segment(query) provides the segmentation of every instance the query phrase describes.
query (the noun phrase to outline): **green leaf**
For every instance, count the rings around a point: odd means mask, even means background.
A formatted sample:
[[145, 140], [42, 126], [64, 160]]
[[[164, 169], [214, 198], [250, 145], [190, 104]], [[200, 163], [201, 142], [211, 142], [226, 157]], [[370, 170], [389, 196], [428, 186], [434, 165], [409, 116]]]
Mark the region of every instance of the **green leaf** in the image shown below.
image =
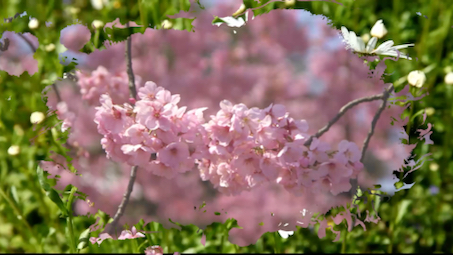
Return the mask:
[[412, 203], [412, 200], [403, 200], [400, 205], [399, 208], [397, 216], [395, 220], [395, 223], [398, 224], [401, 220], [404, 215], [405, 215], [409, 205]]
[[78, 249], [80, 250], [85, 248], [88, 247], [88, 244], [90, 236], [90, 228], [89, 228], [84, 231], [83, 231], [79, 237], [79, 242], [77, 248]]
[[60, 196], [56, 190], [52, 188], [51, 187], [47, 182], [44, 176], [44, 172], [43, 169], [38, 166], [37, 169], [37, 173], [40, 184], [42, 188], [46, 191], [46, 195], [59, 207], [62, 212], [63, 216], [67, 217], [68, 216], [68, 212]]
[[13, 184], [11, 187], [11, 194], [16, 204], [19, 204], [19, 199], [16, 187]]
[[420, 110], [412, 116], [410, 121], [413, 122], [416, 117], [424, 113], [425, 111], [425, 109], [422, 109]]
[[143, 251], [141, 250], [145, 248], [143, 247], [149, 243], [149, 241], [147, 240], [145, 240], [138, 248], [139, 251]]

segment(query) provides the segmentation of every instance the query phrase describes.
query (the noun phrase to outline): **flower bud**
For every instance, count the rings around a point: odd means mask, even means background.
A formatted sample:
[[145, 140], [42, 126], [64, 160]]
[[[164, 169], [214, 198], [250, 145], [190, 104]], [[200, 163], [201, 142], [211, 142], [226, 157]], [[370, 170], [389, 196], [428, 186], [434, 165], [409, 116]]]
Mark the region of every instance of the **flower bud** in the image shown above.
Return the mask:
[[425, 109], [426, 114], [428, 115], [426, 116], [431, 116], [435, 113], [435, 109], [433, 107], [429, 107]]
[[370, 34], [367, 33], [361, 36], [361, 37], [365, 44], [370, 40]]
[[286, 0], [285, 3], [285, 7], [289, 8], [287, 7], [293, 7], [295, 5], [296, 1], [297, 0]]
[[71, 15], [75, 15], [79, 13], [80, 12], [80, 8], [70, 6], [70, 7], [67, 8], [67, 10]]
[[446, 84], [451, 85], [453, 84], [453, 72], [448, 72], [444, 79], [444, 80]]
[[162, 28], [167, 29], [171, 29], [173, 25], [172, 22], [166, 19], [161, 23]]
[[45, 118], [45, 115], [41, 112], [33, 112], [30, 117], [30, 122], [33, 124], [38, 124], [42, 122]]
[[45, 46], [45, 50], [48, 52], [50, 52], [54, 50], [55, 50], [56, 47], [55, 46], [52, 42], [51, 44], [49, 44]]
[[117, 9], [121, 7], [121, 1], [118, 0], [114, 2], [113, 5], [114, 8]]
[[429, 165], [429, 169], [434, 172], [438, 170], [439, 169], [439, 165], [436, 163], [434, 162]]
[[104, 22], [103, 22], [99, 20], [95, 20], [92, 22], [92, 26], [96, 29], [99, 29], [103, 27], [104, 26]]
[[12, 156], [18, 155], [20, 152], [20, 147], [16, 145], [13, 145], [9, 147], [7, 153]]
[[93, 8], [97, 10], [101, 10], [107, 2], [106, 0], [91, 0], [91, 4]]
[[239, 9], [234, 13], [231, 15], [234, 16], [243, 14], [246, 9], [246, 6], [242, 3]]
[[379, 20], [375, 23], [370, 32], [371, 36], [376, 37], [379, 39], [380, 39], [386, 35], [388, 31], [387, 30], [384, 25], [382, 20], [383, 19]]
[[29, 28], [33, 30], [34, 29], [38, 28], [39, 24], [39, 22], [36, 18], [32, 18], [32, 20], [31, 18], [28, 24]]
[[419, 70], [414, 70], [416, 71], [411, 71], [408, 76], [407, 79], [410, 85], [420, 88], [423, 86], [426, 81], [426, 76], [424, 72]]

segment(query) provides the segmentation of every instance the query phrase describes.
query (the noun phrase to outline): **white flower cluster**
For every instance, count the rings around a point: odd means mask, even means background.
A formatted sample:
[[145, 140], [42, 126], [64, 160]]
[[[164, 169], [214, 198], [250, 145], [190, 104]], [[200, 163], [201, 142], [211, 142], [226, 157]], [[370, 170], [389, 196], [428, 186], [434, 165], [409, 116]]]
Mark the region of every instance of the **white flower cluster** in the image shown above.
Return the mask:
[[376, 48], [377, 41], [383, 37], [387, 34], [387, 30], [384, 25], [382, 20], [378, 20], [372, 28], [370, 32], [372, 37], [365, 46], [364, 39], [354, 34], [356, 33], [352, 31], [348, 31], [346, 27], [342, 26], [341, 30], [344, 41], [354, 52], [363, 54], [378, 55], [384, 55], [403, 58], [410, 60], [412, 59], [404, 54], [399, 51], [399, 50], [415, 45], [413, 44], [406, 44], [395, 46], [393, 40], [389, 40], [383, 43]]

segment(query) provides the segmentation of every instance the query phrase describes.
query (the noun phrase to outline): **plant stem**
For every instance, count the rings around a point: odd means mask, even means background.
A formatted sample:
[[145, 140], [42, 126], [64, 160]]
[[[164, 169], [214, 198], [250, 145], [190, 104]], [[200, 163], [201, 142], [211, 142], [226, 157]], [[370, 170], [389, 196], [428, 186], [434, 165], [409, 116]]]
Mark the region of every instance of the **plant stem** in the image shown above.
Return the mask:
[[[23, 215], [20, 211], [3, 190], [3, 189], [0, 188], [0, 194], [14, 210], [17, 216], [24, 224], [29, 231], [29, 233], [36, 242], [38, 244], [39, 244], [38, 239], [37, 239], [36, 235], [26, 219], [25, 219]], [[42, 252], [42, 247], [39, 245], [38, 246], [40, 250], [38, 251], [41, 252]]]
[[274, 237], [274, 253], [278, 254], [281, 253], [280, 250], [280, 241], [278, 231], [276, 231], [273, 233]]
[[345, 233], [346, 232], [342, 243], [341, 252], [342, 254], [346, 253], [346, 248], [348, 236], [349, 233], [347, 229], [346, 229]]
[[132, 253], [139, 253], [137, 239], [133, 239], [132, 241], [132, 245], [133, 249]]
[[74, 194], [77, 190], [77, 187], [73, 186], [70, 192], [67, 205], [68, 215], [67, 220], [69, 237], [70, 241], [70, 247], [71, 253], [78, 253], [77, 249], [76, 248], [76, 242], [73, 227], [73, 217], [72, 206], [75, 196], [74, 198]]

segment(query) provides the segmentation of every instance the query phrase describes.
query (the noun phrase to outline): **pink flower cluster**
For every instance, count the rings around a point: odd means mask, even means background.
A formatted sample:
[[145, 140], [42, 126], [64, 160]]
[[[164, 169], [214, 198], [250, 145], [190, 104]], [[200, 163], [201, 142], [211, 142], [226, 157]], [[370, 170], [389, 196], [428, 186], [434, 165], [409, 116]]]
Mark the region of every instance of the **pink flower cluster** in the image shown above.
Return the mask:
[[308, 149], [304, 144], [308, 138], [308, 123], [304, 120], [296, 120], [291, 118], [283, 105], [271, 105], [265, 109], [253, 108], [248, 109], [244, 104], [233, 105], [230, 101], [225, 100], [220, 103], [221, 110], [207, 123], [203, 125], [209, 140], [208, 149], [208, 154], [199, 161], [200, 176], [204, 181], [208, 180], [221, 192], [228, 195], [238, 195], [241, 191], [250, 189], [265, 182], [277, 182], [296, 195], [300, 195], [308, 191], [315, 192], [330, 192], [334, 195], [351, 190], [349, 180], [356, 177], [363, 166], [360, 162], [360, 152], [356, 144], [345, 140], [340, 143], [338, 151], [330, 151], [330, 145], [315, 138]]
[[[113, 102], [119, 104], [127, 101], [129, 93], [128, 88], [128, 77], [126, 72], [121, 72], [115, 73], [109, 72], [104, 66], [100, 66], [89, 74], [77, 70], [77, 75], [79, 79], [78, 83], [80, 87], [80, 91], [83, 99], [87, 101], [92, 105], [97, 105], [102, 94], [107, 93], [111, 96]], [[140, 76], [135, 76], [136, 89], [140, 86], [141, 82]]]
[[[142, 233], [137, 231], [137, 230], [134, 225], [131, 230], [123, 230], [118, 238], [118, 240], [124, 240], [129, 239], [142, 238], [146, 236]], [[100, 245], [104, 239], [114, 239], [110, 234], [106, 233], [101, 233], [98, 238], [94, 237], [90, 237], [90, 239], [89, 239], [92, 244], [98, 243], [98, 245]]]
[[313, 192], [331, 192], [334, 196], [351, 188], [349, 180], [356, 177], [363, 166], [360, 162], [360, 151], [356, 144], [345, 140], [340, 143], [337, 151], [330, 151], [329, 145], [315, 138], [308, 149], [304, 144], [308, 138], [308, 125], [306, 121], [291, 118], [284, 105], [271, 105], [265, 109], [249, 108], [243, 104], [233, 105], [230, 101], [224, 100], [220, 103], [221, 110], [206, 124], [203, 118], [203, 111], [207, 108], [200, 108], [186, 112], [186, 107], [178, 107], [180, 95], [174, 95], [149, 80], [138, 92], [139, 99], [134, 107], [126, 103], [122, 106], [113, 104], [109, 94], [100, 95], [101, 106], [97, 107], [95, 118], [99, 133], [105, 137], [100, 141], [109, 158], [148, 169], [154, 174], [172, 179], [177, 174], [191, 170], [196, 161], [203, 181], [209, 180], [218, 190], [227, 195], [237, 195], [265, 182], [277, 182], [296, 195], [302, 194], [309, 190]]
[[135, 107], [127, 103], [120, 105], [113, 104], [110, 95], [104, 94], [100, 96], [101, 106], [96, 107], [97, 112], [94, 120], [98, 127], [98, 132], [104, 136], [100, 142], [106, 151], [108, 157], [118, 162], [126, 162], [130, 165], [142, 167], [159, 176], [173, 178], [176, 174], [185, 172], [193, 168], [201, 138], [198, 127], [203, 121], [202, 113], [206, 108], [196, 109], [186, 112], [186, 107], [178, 107], [180, 95], [172, 95], [169, 91], [157, 86], [152, 82], [148, 81], [138, 92], [139, 101], [135, 102]]

